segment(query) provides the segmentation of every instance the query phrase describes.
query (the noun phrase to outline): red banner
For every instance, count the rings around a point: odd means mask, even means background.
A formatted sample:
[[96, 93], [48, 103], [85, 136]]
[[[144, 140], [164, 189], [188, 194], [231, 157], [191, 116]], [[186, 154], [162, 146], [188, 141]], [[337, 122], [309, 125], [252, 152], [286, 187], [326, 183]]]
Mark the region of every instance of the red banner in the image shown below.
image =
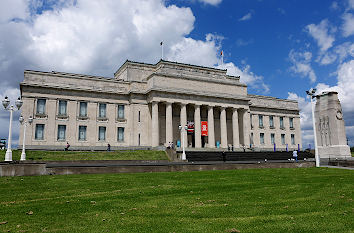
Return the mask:
[[206, 121], [201, 121], [201, 136], [208, 136], [208, 122]]

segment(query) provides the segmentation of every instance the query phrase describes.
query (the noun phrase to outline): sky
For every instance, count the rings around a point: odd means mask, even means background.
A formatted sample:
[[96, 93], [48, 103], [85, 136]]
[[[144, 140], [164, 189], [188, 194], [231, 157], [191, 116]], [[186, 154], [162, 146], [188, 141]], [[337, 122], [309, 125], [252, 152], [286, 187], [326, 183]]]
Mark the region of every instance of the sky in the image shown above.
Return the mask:
[[[23, 79], [23, 70], [58, 71], [111, 77], [126, 59], [153, 64], [161, 59], [160, 41], [164, 42], [164, 59], [184, 63], [227, 69], [228, 74], [240, 76], [242, 82], [248, 84], [248, 93], [271, 96], [299, 101], [303, 148], [313, 145], [312, 121], [310, 100], [306, 95], [305, 91], [316, 87], [318, 94], [324, 91], [337, 91], [342, 105], [349, 145], [354, 145], [354, 69], [354, 0], [187, 0], [103, 0], [99, 1], [79, 0], [0, 0], [0, 100], [8, 96], [13, 103], [20, 94], [19, 84]], [[8, 138], [9, 113], [1, 107], [0, 114], [0, 138]], [[14, 144], [18, 143], [20, 111], [14, 113], [13, 138]], [[224, 55], [222, 64], [220, 54], [222, 50]]]

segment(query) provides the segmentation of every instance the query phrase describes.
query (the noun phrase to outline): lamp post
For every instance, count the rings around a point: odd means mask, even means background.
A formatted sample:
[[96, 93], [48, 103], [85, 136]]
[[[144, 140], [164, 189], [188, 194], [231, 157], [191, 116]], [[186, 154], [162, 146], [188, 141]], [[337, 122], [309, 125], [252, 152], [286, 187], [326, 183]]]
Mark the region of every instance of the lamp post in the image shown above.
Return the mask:
[[315, 114], [315, 110], [313, 102], [313, 98], [315, 98], [316, 89], [312, 88], [308, 91], [306, 91], [307, 95], [309, 95], [310, 96], [312, 111], [313, 130], [314, 135], [314, 139], [315, 153], [316, 167], [320, 167], [320, 160], [318, 152], [317, 139], [316, 131]]
[[[7, 96], [6, 96], [2, 103], [5, 109], [5, 110], [10, 111], [10, 119], [9, 128], [8, 145], [7, 150], [5, 156], [5, 161], [12, 161], [12, 154], [11, 145], [12, 129], [12, 125], [13, 111], [17, 111], [14, 108], [14, 107], [12, 104], [9, 108], [10, 102], [10, 101]], [[18, 110], [20, 109], [23, 103], [23, 102], [19, 97], [15, 102], [17, 109]]]
[[27, 121], [23, 119], [22, 114], [19, 119], [19, 122], [24, 125], [23, 141], [21, 157], [20, 160], [22, 161], [26, 160], [25, 146], [25, 142], [26, 130], [27, 124], [32, 124], [33, 120], [32, 116], [29, 117]]
[[181, 130], [182, 140], [182, 151], [183, 149], [182, 156], [182, 160], [186, 160], [185, 147], [184, 133], [187, 132], [188, 128], [188, 127], [186, 124], [183, 128], [180, 124], [179, 127], [180, 132]]

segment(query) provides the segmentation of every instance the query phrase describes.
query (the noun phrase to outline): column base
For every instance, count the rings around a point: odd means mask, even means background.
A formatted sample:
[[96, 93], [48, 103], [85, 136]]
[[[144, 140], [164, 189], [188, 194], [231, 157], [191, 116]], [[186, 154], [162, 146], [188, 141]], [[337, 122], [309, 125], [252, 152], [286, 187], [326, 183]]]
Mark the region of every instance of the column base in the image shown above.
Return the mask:
[[12, 161], [12, 150], [11, 149], [7, 149], [5, 156], [5, 161]]
[[24, 152], [21, 153], [21, 158], [20, 159], [21, 161], [25, 161], [26, 159], [26, 153]]
[[318, 147], [318, 152], [320, 159], [327, 158], [333, 159], [337, 158], [340, 159], [344, 159], [347, 157], [351, 157], [350, 149], [348, 145], [337, 145], [333, 146], [323, 147]]

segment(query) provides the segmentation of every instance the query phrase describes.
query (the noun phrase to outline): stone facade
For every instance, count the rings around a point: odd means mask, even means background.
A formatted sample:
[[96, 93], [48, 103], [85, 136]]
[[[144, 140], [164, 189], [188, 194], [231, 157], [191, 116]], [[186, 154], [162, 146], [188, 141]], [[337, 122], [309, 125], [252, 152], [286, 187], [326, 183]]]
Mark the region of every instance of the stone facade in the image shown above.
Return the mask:
[[340, 158], [351, 157], [350, 149], [347, 144], [347, 140], [345, 130], [345, 126], [342, 114], [342, 110], [338, 96], [338, 92], [323, 92], [322, 94], [316, 96], [317, 101], [316, 102], [315, 113], [316, 131], [318, 150], [319, 155], [321, 159], [334, 158]]
[[[34, 116], [33, 124], [26, 131], [26, 148], [44, 148], [53, 149], [64, 148], [67, 141], [73, 147], [79, 149], [90, 149], [105, 148], [108, 143], [114, 148], [133, 147], [151, 147], [166, 146], [170, 142], [179, 144], [183, 135], [188, 147], [226, 148], [231, 145], [236, 149], [252, 147], [261, 150], [273, 150], [274, 146], [279, 150], [301, 148], [301, 136], [298, 103], [295, 101], [248, 94], [246, 85], [240, 82], [240, 78], [227, 75], [225, 70], [178, 63], [161, 60], [156, 64], [149, 64], [126, 61], [111, 78], [56, 72], [25, 71], [24, 80], [20, 85], [23, 102], [22, 114], [25, 118]], [[189, 122], [194, 122], [194, 133], [188, 134], [180, 132], [179, 125], [186, 125]], [[201, 136], [201, 121], [208, 121], [208, 136]]]

